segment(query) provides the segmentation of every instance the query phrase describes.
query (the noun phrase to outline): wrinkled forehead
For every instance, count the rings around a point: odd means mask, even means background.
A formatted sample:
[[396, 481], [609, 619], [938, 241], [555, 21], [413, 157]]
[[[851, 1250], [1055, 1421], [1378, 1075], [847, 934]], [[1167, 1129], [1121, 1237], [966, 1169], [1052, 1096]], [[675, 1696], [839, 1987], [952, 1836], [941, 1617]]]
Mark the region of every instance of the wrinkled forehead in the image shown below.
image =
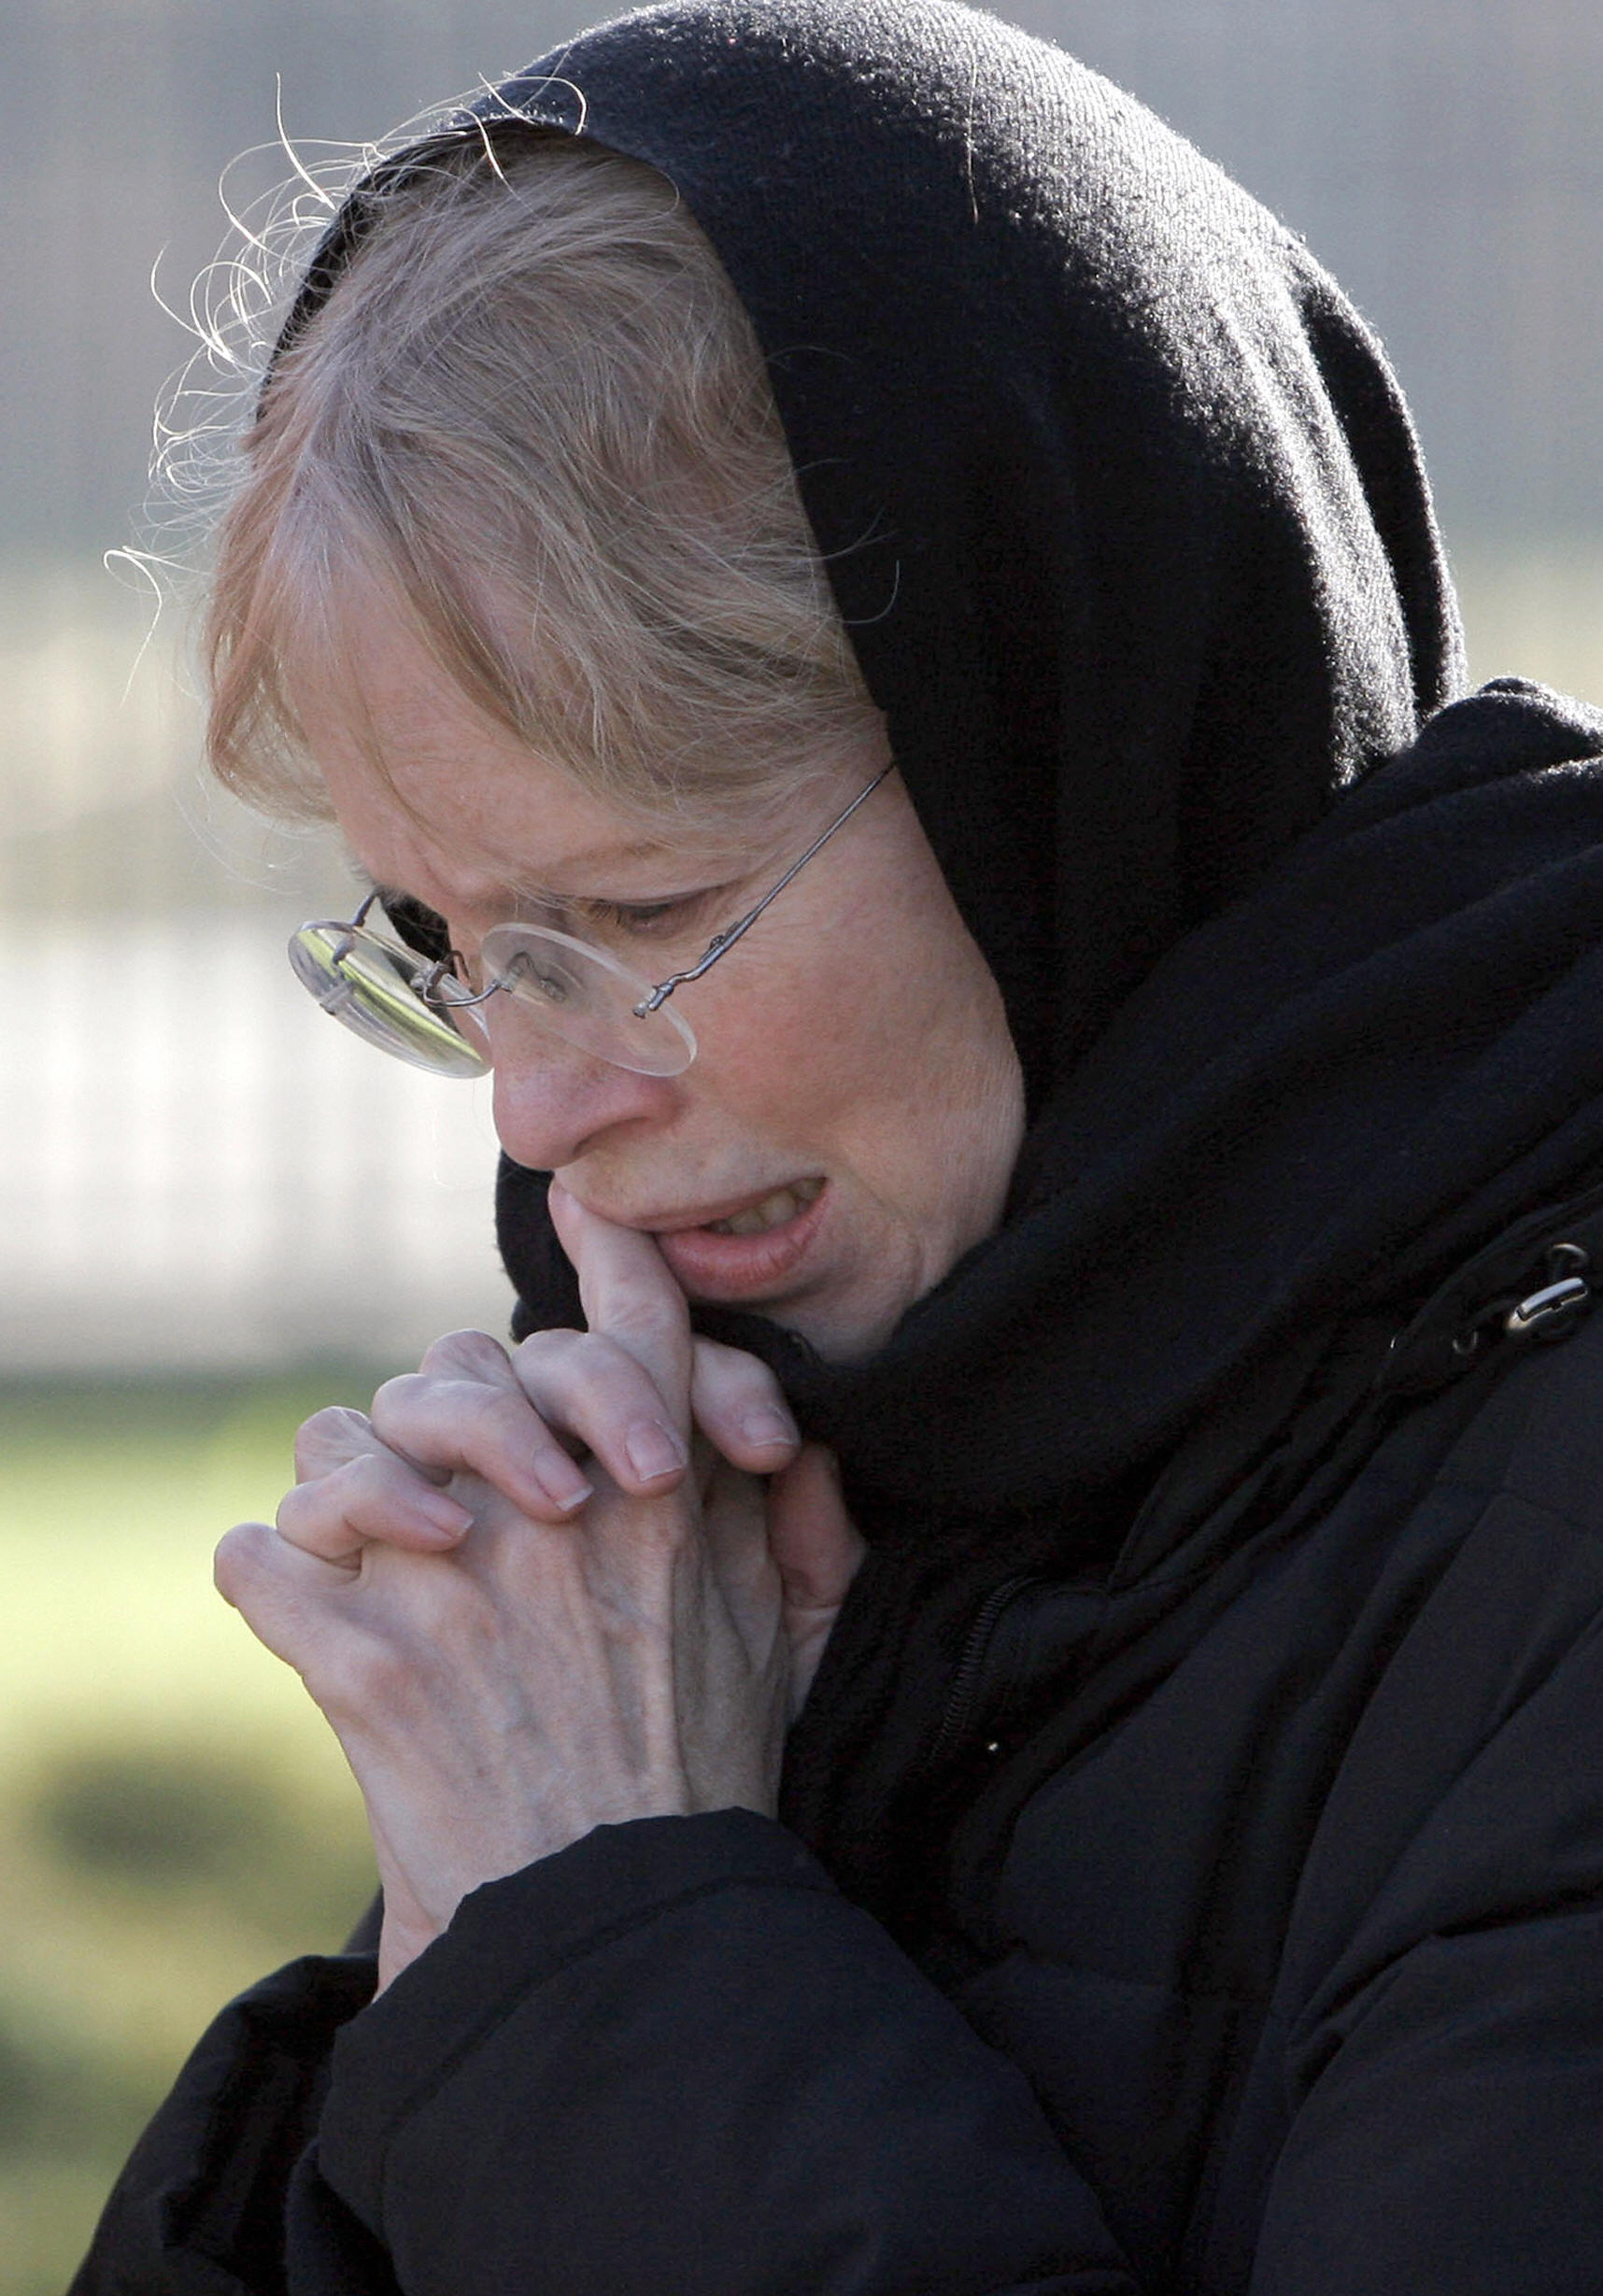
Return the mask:
[[[432, 657], [420, 636], [377, 593], [347, 599], [334, 645], [307, 648], [286, 663], [286, 683], [306, 749], [355, 865], [375, 885], [409, 894], [444, 913], [513, 913], [543, 902], [588, 897], [643, 900], [710, 876], [737, 873], [810, 828], [821, 803], [818, 784], [800, 786], [787, 805], [735, 803], [714, 815], [631, 804], [589, 787], [478, 708]], [[885, 761], [883, 740], [838, 758], [822, 789], [852, 788]]]

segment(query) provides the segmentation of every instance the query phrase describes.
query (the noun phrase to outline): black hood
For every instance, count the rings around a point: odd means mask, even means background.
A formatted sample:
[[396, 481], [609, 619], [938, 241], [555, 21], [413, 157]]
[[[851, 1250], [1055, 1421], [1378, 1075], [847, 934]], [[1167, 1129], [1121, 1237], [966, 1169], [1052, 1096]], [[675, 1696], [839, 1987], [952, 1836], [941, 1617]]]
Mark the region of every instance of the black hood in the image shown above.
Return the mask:
[[[1124, 1479], [1156, 1453], [1281, 1296], [1238, 1237], [1219, 1241], [1251, 1297], [1212, 1282], [1193, 1350], [1180, 1249], [1210, 1254], [1190, 1185], [1241, 1115], [1231, 1084], [1195, 1062], [1225, 1052], [1232, 1005], [1186, 986], [1179, 1042], [1127, 1089], [1108, 1025], [1165, 955], [1256, 893], [1345, 790], [1405, 750], [1459, 679], [1457, 624], [1410, 421], [1378, 347], [1301, 243], [1142, 108], [1066, 56], [965, 7], [763, 1], [657, 7], [590, 33], [509, 82], [480, 109], [576, 131], [653, 163], [676, 183], [751, 313], [834, 590], [910, 791], [966, 919], [1000, 979], [1029, 1082], [1033, 1123], [1007, 1228], [915, 1311], [874, 1366], [833, 1374], [755, 1319], [717, 1314], [705, 1323], [775, 1362], [809, 1425], [837, 1445], [871, 1525], [879, 1513], [1034, 1509]], [[502, 1243], [520, 1295], [519, 1329], [578, 1312], [535, 1176], [503, 1169]], [[1277, 1093], [1260, 1049], [1236, 1048], [1256, 1102]], [[1255, 986], [1280, 977], [1274, 949], [1244, 961]], [[1207, 1190], [1227, 1206], [1233, 1168]]]
[[1038, 1105], [1156, 958], [1192, 926], [1247, 888], [1343, 786], [1406, 744], [1459, 680], [1457, 625], [1409, 420], [1384, 364], [1355, 314], [1296, 238], [1142, 107], [1068, 57], [981, 14], [937, 0], [693, 0], [629, 16], [541, 60], [484, 105], [574, 130], [655, 165], [674, 183], [724, 263], [765, 351], [803, 499], [871, 692], [887, 716], [894, 754], [961, 910], [999, 977]]

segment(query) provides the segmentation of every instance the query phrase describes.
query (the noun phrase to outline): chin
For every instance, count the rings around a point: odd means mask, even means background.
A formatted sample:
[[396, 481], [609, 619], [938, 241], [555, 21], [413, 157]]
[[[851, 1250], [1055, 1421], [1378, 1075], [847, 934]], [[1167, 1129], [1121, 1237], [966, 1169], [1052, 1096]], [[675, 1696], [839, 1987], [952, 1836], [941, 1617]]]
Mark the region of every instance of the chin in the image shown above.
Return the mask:
[[758, 1311], [780, 1327], [803, 1339], [825, 1363], [846, 1366], [867, 1361], [881, 1350], [896, 1328], [913, 1299], [895, 1305], [822, 1299], [784, 1302]]

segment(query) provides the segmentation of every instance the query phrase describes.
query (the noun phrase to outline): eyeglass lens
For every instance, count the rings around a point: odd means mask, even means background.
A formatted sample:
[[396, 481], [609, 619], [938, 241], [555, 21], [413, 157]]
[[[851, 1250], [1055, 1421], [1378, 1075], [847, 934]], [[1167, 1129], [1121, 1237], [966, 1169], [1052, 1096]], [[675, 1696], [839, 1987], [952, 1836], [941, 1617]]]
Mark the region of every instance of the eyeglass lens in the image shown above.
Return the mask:
[[497, 928], [485, 937], [481, 957], [486, 986], [476, 994], [428, 961], [357, 926], [323, 920], [302, 927], [289, 943], [292, 968], [321, 1006], [370, 1043], [439, 1075], [482, 1075], [490, 1065], [489, 1041], [482, 1014], [490, 996], [505, 996], [508, 1008], [575, 1048], [641, 1074], [667, 1076], [681, 1073], [695, 1056], [695, 1035], [681, 1014], [666, 1008], [642, 1016], [633, 1009], [649, 996], [650, 985], [605, 953], [554, 929], [514, 925]]
[[426, 960], [348, 924], [325, 920], [304, 925], [290, 940], [289, 954], [294, 972], [322, 1007], [370, 1044], [435, 1074], [467, 1077], [484, 1074], [489, 1066], [488, 1041], [473, 1013], [449, 1016], [419, 993], [418, 983], [434, 969]]

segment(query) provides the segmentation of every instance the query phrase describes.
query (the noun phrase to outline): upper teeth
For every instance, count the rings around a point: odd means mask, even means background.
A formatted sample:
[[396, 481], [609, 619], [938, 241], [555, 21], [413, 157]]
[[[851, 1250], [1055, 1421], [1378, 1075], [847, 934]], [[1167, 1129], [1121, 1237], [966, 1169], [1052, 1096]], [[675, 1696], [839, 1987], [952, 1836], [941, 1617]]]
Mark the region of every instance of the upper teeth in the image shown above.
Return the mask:
[[733, 1235], [753, 1235], [767, 1231], [795, 1217], [799, 1212], [815, 1201], [821, 1191], [824, 1181], [820, 1178], [802, 1181], [774, 1192], [755, 1205], [728, 1217], [709, 1224], [710, 1232]]

